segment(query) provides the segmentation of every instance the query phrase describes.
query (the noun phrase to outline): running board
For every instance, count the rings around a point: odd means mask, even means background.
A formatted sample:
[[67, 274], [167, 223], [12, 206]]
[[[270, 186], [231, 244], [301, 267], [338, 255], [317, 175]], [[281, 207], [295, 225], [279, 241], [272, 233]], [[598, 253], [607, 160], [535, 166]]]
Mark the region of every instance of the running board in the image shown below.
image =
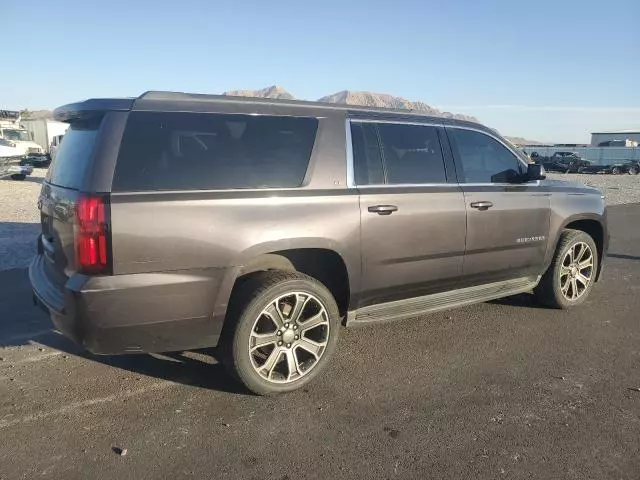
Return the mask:
[[471, 287], [413, 298], [364, 307], [356, 310], [348, 312], [346, 324], [348, 326], [398, 320], [416, 317], [424, 314], [471, 304], [484, 302], [529, 291], [536, 286], [540, 278], [536, 276], [521, 278]]

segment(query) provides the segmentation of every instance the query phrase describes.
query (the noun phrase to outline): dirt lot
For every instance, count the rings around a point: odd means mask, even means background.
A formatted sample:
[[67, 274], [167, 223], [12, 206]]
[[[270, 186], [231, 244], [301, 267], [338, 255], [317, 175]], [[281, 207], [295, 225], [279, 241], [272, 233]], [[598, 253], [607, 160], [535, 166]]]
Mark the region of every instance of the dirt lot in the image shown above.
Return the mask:
[[601, 189], [605, 195], [607, 204], [610, 205], [615, 205], [633, 203], [640, 203], [640, 175], [635, 176], [626, 174], [622, 175], [570, 174], [566, 174], [548, 173], [549, 178], [578, 182]]
[[33, 174], [23, 181], [17, 181], [9, 179], [0, 179], [0, 270], [27, 266], [31, 259], [36, 254], [36, 246], [35, 239], [39, 230], [39, 212], [36, 205], [41, 186], [41, 182], [46, 172], [46, 169], [35, 169]]
[[[0, 479], [243, 478], [249, 479], [406, 478], [498, 478], [639, 479], [640, 460], [640, 205], [621, 205], [610, 208], [611, 249], [603, 279], [584, 307], [569, 312], [537, 308], [527, 295], [376, 327], [342, 330], [336, 359], [326, 373], [307, 389], [282, 397], [262, 398], [249, 395], [226, 377], [211, 350], [158, 356], [99, 357], [88, 354], [51, 330], [48, 318], [32, 306], [24, 267], [0, 271]], [[37, 229], [37, 216], [31, 210], [36, 193], [24, 196], [25, 203], [5, 209], [1, 199], [0, 233], [24, 223], [25, 239]], [[29, 256], [30, 243], [6, 241], [8, 234], [0, 235], [4, 265], [16, 265]], [[16, 183], [9, 188], [38, 190], [37, 184]], [[19, 261], [5, 260], [8, 251]], [[126, 456], [115, 452], [126, 448]]]

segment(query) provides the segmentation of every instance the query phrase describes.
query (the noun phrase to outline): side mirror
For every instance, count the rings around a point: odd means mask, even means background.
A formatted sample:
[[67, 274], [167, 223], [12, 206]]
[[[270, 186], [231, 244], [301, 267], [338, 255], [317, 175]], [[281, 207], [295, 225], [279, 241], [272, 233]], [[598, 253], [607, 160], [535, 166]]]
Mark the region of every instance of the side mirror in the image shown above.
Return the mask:
[[545, 180], [546, 176], [546, 173], [543, 166], [540, 164], [527, 164], [527, 181]]

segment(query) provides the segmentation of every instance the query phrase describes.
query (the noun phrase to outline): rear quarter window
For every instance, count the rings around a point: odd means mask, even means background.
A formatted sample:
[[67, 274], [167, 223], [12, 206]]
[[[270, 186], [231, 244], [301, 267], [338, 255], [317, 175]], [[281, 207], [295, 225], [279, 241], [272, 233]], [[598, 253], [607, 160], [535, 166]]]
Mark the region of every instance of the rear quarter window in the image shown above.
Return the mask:
[[46, 180], [50, 183], [59, 186], [72, 189], [80, 189], [86, 172], [91, 160], [91, 156], [96, 142], [100, 125], [100, 120], [93, 120], [80, 123], [72, 123], [66, 133], [64, 142], [60, 144], [56, 156], [49, 169], [46, 176]]
[[318, 123], [317, 118], [277, 116], [150, 112], [132, 112], [129, 117], [122, 141], [114, 176], [113, 191], [195, 190], [254, 188], [287, 188], [300, 186], [305, 176], [315, 139]]

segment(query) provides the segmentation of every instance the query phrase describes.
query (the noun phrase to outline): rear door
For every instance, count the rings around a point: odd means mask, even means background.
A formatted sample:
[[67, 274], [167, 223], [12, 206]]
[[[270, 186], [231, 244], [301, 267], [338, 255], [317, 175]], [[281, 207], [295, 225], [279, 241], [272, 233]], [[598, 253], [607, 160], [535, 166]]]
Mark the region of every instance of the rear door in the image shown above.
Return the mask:
[[469, 129], [446, 127], [453, 151], [461, 188], [464, 194], [467, 216], [467, 234], [463, 273], [463, 285], [468, 286], [535, 275], [542, 271], [548, 238], [550, 215], [550, 195], [538, 182], [520, 183], [525, 170], [525, 163], [499, 139], [485, 132]]
[[38, 207], [41, 213], [41, 222], [42, 232], [39, 242], [39, 252], [43, 255], [46, 268], [50, 278], [59, 284], [63, 284], [70, 275], [77, 271], [74, 235], [76, 205], [88, 170], [92, 161], [92, 156], [97, 140], [101, 123], [101, 117], [72, 123], [67, 132], [65, 140], [60, 146], [55, 160], [51, 165], [44, 180], [38, 202]]
[[443, 153], [440, 138], [445, 132], [435, 125], [357, 121], [353, 120], [350, 127], [353, 150], [353, 181], [360, 193], [362, 264], [362, 293], [359, 303], [360, 307], [372, 304], [420, 296], [454, 288], [461, 276], [466, 232], [464, 197], [456, 182], [451, 158]]

